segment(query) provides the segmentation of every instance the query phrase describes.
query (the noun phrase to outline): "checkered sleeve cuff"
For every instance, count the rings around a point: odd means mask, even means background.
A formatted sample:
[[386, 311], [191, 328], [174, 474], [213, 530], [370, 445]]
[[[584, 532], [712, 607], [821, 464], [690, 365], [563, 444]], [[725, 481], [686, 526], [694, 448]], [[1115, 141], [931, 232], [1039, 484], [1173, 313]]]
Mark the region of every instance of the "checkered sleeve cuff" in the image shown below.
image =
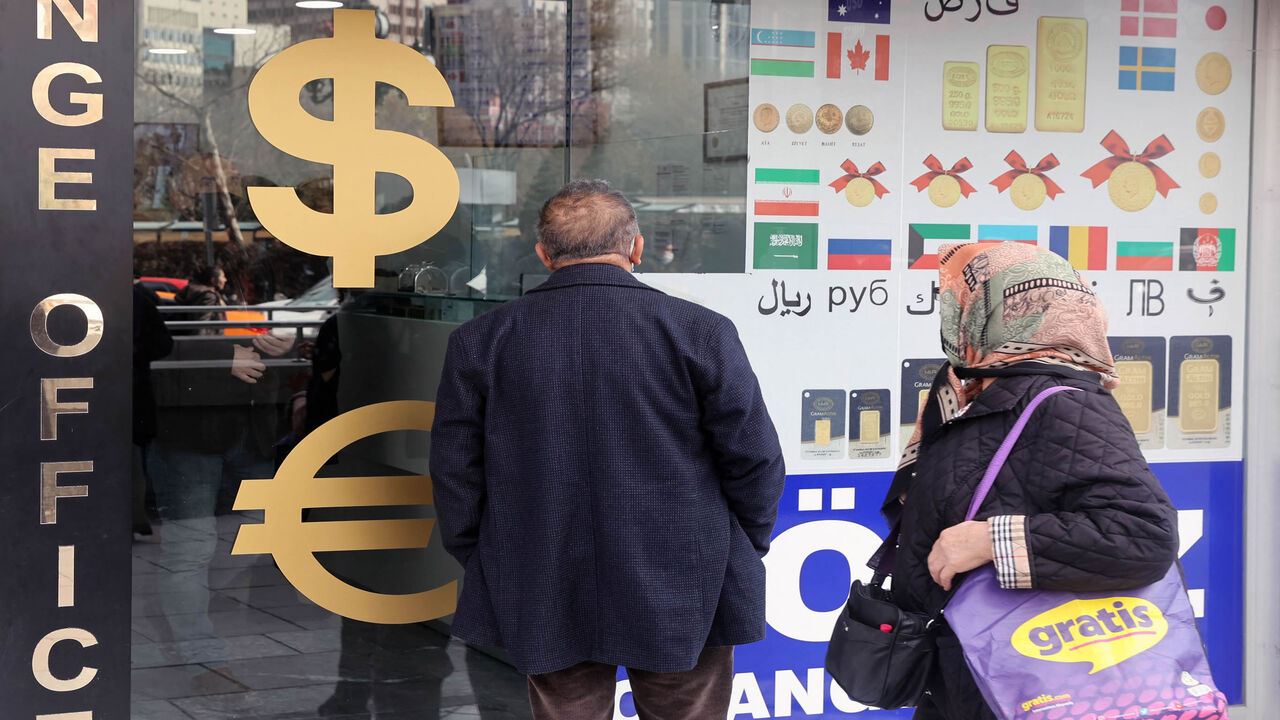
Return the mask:
[[1026, 533], [1026, 517], [1022, 515], [1005, 515], [988, 518], [992, 538], [993, 560], [1000, 586], [1006, 589], [1028, 589], [1032, 587], [1029, 555]]

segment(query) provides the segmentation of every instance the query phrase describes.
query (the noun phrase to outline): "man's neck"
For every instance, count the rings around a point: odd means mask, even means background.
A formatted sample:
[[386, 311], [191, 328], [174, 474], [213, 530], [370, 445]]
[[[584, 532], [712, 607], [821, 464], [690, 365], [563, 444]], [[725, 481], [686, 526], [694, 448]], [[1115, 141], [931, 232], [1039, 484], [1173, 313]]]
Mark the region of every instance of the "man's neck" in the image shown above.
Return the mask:
[[629, 259], [623, 256], [619, 253], [610, 253], [589, 258], [578, 258], [565, 260], [557, 262], [552, 269], [554, 271], [573, 265], [594, 264], [602, 264], [613, 265], [629, 272], [633, 269]]

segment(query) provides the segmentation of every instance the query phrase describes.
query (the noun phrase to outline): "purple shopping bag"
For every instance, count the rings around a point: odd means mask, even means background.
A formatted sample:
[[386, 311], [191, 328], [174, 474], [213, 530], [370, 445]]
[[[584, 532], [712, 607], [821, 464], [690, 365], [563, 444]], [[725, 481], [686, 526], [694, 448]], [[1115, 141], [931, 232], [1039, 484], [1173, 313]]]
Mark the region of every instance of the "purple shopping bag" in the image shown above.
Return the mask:
[[973, 572], [960, 585], [943, 613], [961, 643], [967, 664], [990, 707], [1003, 720], [1227, 720], [1227, 700], [1215, 687], [1177, 563], [1160, 581], [1134, 591], [1082, 593], [1060, 591], [1008, 590], [1001, 588], [990, 565]]
[[[1001, 720], [1227, 720], [1227, 700], [1214, 684], [1178, 565], [1175, 561], [1161, 581], [1130, 591], [1080, 593], [1063, 591], [1001, 589], [991, 564], [972, 572], [958, 585], [945, 609], [944, 616], [960, 642], [968, 666], [987, 703]], [[1043, 391], [1028, 405], [992, 460], [971, 503], [965, 520], [972, 520], [1035, 408], [1052, 393], [1076, 389], [1060, 386]]]

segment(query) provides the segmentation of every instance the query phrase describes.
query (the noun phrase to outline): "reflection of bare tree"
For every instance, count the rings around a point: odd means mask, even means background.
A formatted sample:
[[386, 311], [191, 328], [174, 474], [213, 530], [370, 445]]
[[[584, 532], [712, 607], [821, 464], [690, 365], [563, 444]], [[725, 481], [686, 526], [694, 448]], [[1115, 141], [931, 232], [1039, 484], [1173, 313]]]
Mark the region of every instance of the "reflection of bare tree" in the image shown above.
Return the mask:
[[196, 215], [198, 186], [204, 177], [212, 177], [217, 200], [217, 212], [227, 224], [229, 240], [239, 249], [244, 242], [232, 196], [234, 189], [238, 195], [239, 181], [232, 163], [220, 142], [222, 137], [217, 126], [228, 131], [226, 135], [234, 143], [240, 138], [254, 132], [247, 111], [247, 88], [254, 74], [269, 58], [284, 47], [279, 35], [268, 34], [238, 38], [243, 44], [241, 56], [253, 58], [243, 69], [228, 69], [228, 83], [206, 83], [202, 92], [193, 92], [171, 83], [166, 73], [139, 65], [136, 74], [139, 85], [135, 106], [136, 116], [140, 119], [173, 115], [198, 123], [207, 152], [176, 157], [182, 172], [175, 173], [176, 184], [170, 193], [187, 199], [174, 204], [181, 215]]

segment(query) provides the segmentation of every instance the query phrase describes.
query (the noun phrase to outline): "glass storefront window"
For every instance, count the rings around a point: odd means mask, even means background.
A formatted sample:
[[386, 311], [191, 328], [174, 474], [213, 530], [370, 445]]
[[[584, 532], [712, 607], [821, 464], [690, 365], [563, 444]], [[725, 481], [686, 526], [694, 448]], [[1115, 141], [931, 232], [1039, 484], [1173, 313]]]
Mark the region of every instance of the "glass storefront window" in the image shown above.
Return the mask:
[[[470, 0], [347, 0], [342, 8], [372, 10], [378, 36], [403, 45], [437, 66], [454, 96], [454, 108], [410, 106], [401, 90], [380, 82], [372, 90], [377, 130], [405, 134], [439, 149], [459, 173], [460, 202], [441, 230], [412, 248], [377, 257], [372, 288], [335, 290], [330, 260], [281, 243], [257, 218], [249, 188], [290, 186], [313, 211], [335, 214], [334, 171], [324, 144], [296, 158], [259, 133], [249, 109], [250, 84], [266, 63], [290, 46], [334, 34], [333, 10], [294, 0], [137, 0], [133, 189], [135, 274], [165, 325], [135, 332], [135, 511], [134, 515], [133, 718], [402, 717], [528, 718], [525, 682], [500, 656], [449, 640], [447, 616], [423, 623], [383, 624], [342, 618], [285, 577], [289, 565], [270, 554], [231, 554], [243, 528], [272, 521], [271, 511], [241, 492], [250, 480], [272, 478], [305, 438], [328, 419], [377, 402], [433, 400], [446, 337], [453, 327], [541, 283], [548, 273], [533, 253], [538, 207], [572, 177], [606, 177], [633, 201], [650, 248], [639, 272], [741, 273], [745, 268], [746, 94], [749, 5], [705, 0]], [[322, 565], [345, 584], [379, 594], [419, 593], [450, 585], [462, 574], [436, 540], [423, 547], [318, 553]], [[299, 493], [318, 492], [328, 477], [375, 485], [380, 477], [428, 474], [426, 432], [386, 432], [329, 451], [315, 476], [292, 479]], [[342, 67], [320, 67], [296, 98], [303, 112], [334, 127], [332, 143], [363, 143], [367, 136], [341, 124]], [[301, 502], [305, 521], [339, 537], [343, 522], [430, 520], [428, 505], [330, 509]], [[377, 214], [396, 214], [426, 192], [371, 152]]]

